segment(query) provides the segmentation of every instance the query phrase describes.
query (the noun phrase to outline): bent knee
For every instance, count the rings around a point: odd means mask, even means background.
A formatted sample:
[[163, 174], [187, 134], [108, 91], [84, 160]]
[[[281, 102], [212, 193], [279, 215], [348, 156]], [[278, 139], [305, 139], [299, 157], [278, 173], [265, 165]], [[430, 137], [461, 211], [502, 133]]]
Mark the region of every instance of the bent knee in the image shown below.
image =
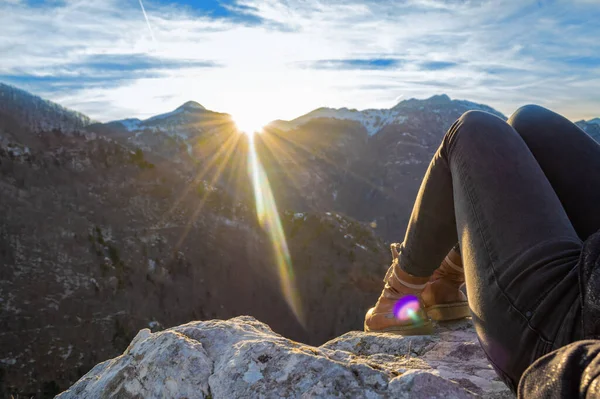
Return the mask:
[[499, 122], [504, 123], [504, 121], [497, 116], [493, 114], [484, 111], [476, 110], [470, 110], [462, 114], [458, 121], [462, 126], [471, 127], [480, 127], [485, 126], [491, 124], [496, 124]]
[[504, 120], [493, 114], [487, 112], [476, 110], [471, 110], [464, 113], [453, 125], [447, 133], [444, 139], [444, 143], [448, 150], [447, 155], [449, 155], [456, 142], [460, 139], [474, 144], [482, 141], [474, 138], [473, 136], [479, 137], [483, 135], [488, 136], [484, 142], [493, 142], [493, 138], [496, 134], [501, 133], [510, 128]]
[[556, 114], [548, 109], [538, 105], [530, 104], [521, 107], [514, 112], [507, 122], [518, 131], [523, 130], [529, 126], [536, 125], [543, 121], [547, 120]]

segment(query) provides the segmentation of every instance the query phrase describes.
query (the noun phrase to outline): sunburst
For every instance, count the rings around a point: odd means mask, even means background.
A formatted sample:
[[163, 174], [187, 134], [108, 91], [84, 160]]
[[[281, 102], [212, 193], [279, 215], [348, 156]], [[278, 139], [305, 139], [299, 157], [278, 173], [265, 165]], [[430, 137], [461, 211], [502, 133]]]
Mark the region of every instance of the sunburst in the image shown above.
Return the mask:
[[239, 131], [244, 133], [248, 135], [252, 135], [256, 133], [261, 133], [265, 124], [259, 117], [251, 113], [246, 114], [236, 114], [233, 119]]

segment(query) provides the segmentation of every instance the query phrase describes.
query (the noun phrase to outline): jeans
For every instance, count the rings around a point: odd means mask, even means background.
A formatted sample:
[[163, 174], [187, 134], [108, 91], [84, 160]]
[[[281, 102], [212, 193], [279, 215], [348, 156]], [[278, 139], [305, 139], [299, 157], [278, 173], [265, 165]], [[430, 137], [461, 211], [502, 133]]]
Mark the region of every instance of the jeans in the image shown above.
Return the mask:
[[468, 298], [474, 325], [482, 347], [495, 369], [511, 389], [515, 391], [522, 373], [536, 359], [575, 340], [582, 339], [581, 314], [577, 267], [583, 241], [600, 228], [600, 145], [564, 117], [538, 106], [527, 106], [520, 109], [506, 122], [491, 114], [479, 111], [468, 111], [450, 128], [430, 164], [420, 188], [400, 251], [399, 262], [403, 270], [415, 276], [430, 276], [454, 245], [459, 242], [465, 271]]

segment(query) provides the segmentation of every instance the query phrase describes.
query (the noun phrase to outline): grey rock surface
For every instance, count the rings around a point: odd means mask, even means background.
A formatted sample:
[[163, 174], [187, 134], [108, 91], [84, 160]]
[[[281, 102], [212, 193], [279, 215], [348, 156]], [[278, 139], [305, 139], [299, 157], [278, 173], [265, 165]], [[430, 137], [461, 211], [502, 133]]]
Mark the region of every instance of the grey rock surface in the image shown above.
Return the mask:
[[275, 333], [266, 325], [249, 316], [242, 316], [225, 321], [217, 320], [193, 322], [154, 334], [147, 329], [141, 330], [121, 356], [99, 364], [58, 397], [62, 399], [83, 397], [98, 398], [117, 396], [121, 398], [161, 398], [165, 397], [206, 398], [225, 398], [318, 397], [335, 398], [346, 397], [377, 398], [512, 398], [510, 391], [496, 376], [480, 348], [470, 319], [438, 326], [434, 335], [409, 337], [358, 332], [349, 332], [319, 347], [308, 346], [285, 338]]

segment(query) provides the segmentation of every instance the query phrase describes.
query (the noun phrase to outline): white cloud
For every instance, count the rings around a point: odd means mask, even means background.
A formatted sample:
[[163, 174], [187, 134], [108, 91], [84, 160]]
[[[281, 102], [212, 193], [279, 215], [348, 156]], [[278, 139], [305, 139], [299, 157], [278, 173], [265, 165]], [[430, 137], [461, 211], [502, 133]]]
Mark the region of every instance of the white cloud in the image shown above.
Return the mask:
[[[548, 105], [574, 119], [600, 115], [600, 83], [597, 78], [600, 62], [599, 28], [600, 7], [592, 2], [496, 1], [451, 1], [421, 0], [386, 2], [295, 0], [240, 0], [229, 9], [250, 13], [265, 23], [250, 23], [242, 17], [230, 19], [212, 19], [191, 10], [144, 1], [155, 41], [151, 36], [138, 2], [71, 0], [40, 7], [14, 2], [0, 4], [0, 55], [0, 76], [78, 74], [80, 70], [69, 65], [80, 65], [92, 54], [143, 54], [168, 60], [212, 61], [222, 68], [180, 68], [155, 66], [153, 76], [131, 74], [106, 85], [85, 83], [89, 75], [82, 76], [81, 88], [74, 84], [61, 88], [32, 80], [25, 87], [103, 120], [134, 116], [144, 117], [173, 108], [186, 100], [194, 99], [211, 109], [238, 114], [254, 113], [266, 121], [277, 118], [292, 118], [319, 106], [366, 108], [392, 106], [397, 98], [422, 97], [443, 92], [455, 97], [484, 102], [508, 113], [521, 104], [532, 102]], [[394, 68], [369, 69], [357, 61], [350, 67], [338, 70], [306, 68], [310, 63], [319, 60], [365, 60], [397, 57], [401, 62]], [[432, 61], [456, 64], [446, 68], [424, 68]]]

